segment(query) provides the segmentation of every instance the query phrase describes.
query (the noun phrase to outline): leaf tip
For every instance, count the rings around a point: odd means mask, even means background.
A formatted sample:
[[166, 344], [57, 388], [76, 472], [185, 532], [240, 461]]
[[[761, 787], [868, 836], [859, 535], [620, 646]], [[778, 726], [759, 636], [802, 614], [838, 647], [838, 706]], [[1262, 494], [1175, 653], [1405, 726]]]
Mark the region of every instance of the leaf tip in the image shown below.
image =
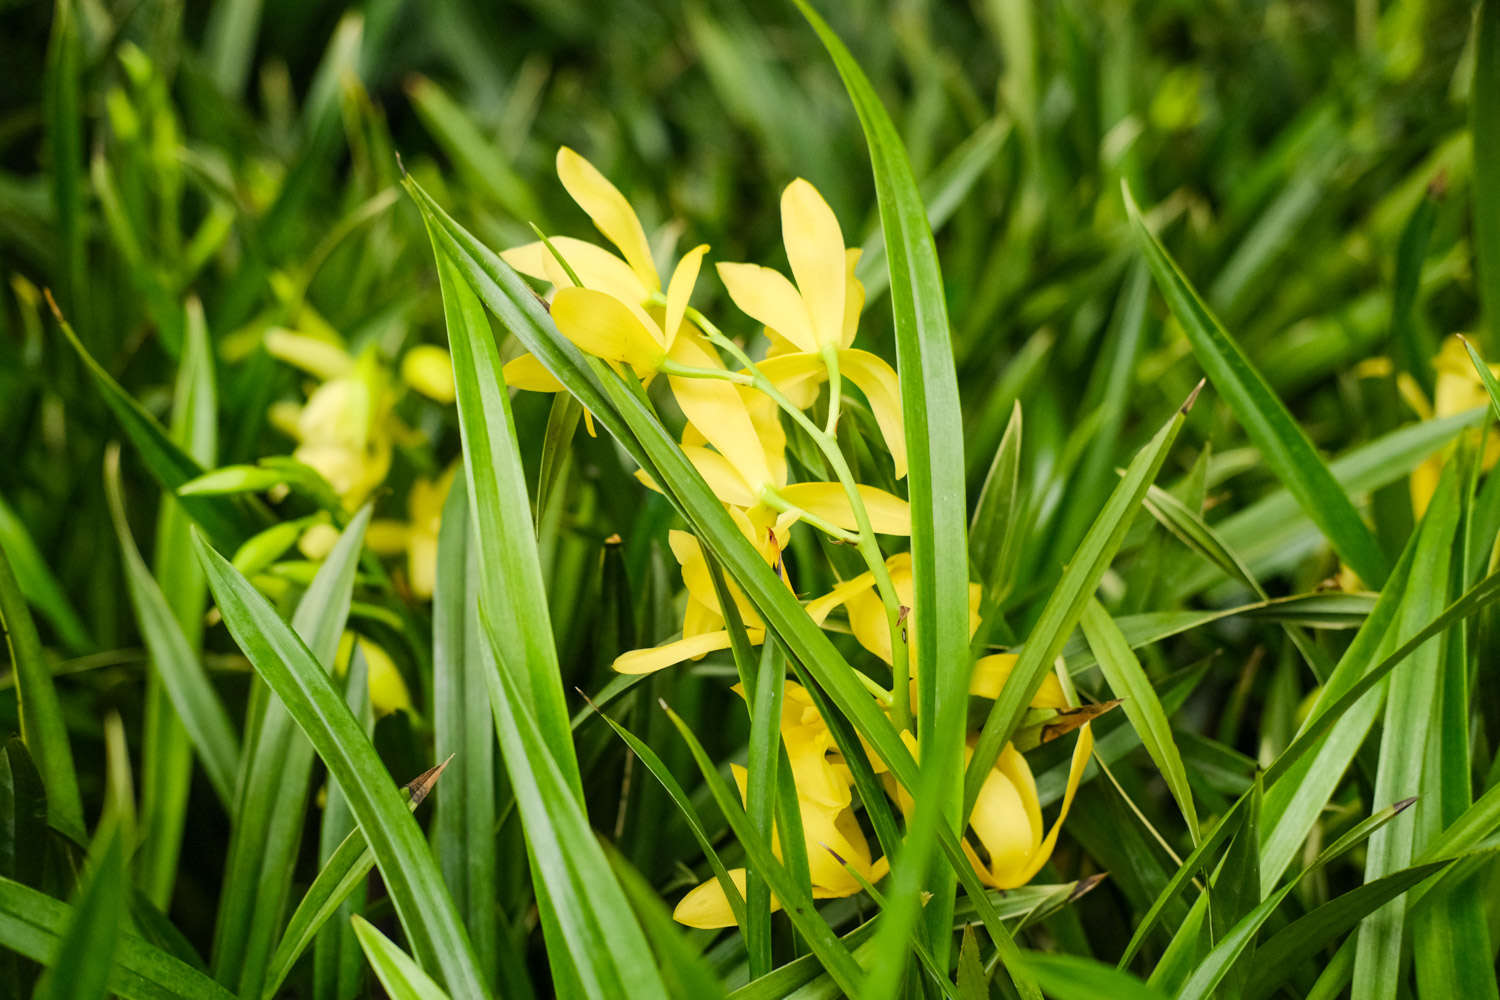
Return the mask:
[[1419, 796], [1410, 796], [1393, 804], [1392, 809], [1393, 815], [1398, 815], [1416, 803]]
[[1206, 378], [1201, 378], [1179, 409], [1178, 411], [1185, 415], [1189, 413], [1193, 407], [1206, 382]]

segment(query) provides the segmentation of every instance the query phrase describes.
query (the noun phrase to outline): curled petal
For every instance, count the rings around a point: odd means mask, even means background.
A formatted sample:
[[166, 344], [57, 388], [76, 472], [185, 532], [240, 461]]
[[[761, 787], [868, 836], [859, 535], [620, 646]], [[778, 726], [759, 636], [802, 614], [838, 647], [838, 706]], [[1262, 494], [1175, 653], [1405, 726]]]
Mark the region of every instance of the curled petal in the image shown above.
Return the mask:
[[519, 390], [541, 392], [563, 392], [565, 387], [542, 364], [533, 354], [523, 354], [508, 362], [502, 367], [502, 376], [507, 386]]
[[[715, 877], [709, 879], [689, 892], [678, 904], [673, 913], [673, 918], [676, 922], [699, 929], [717, 929], [736, 925], [736, 921], [721, 882]], [[746, 891], [746, 868], [728, 869], [728, 875], [743, 899]], [[772, 895], [770, 908], [773, 913], [781, 908], [780, 901]]]
[[896, 478], [905, 477], [907, 470], [907, 455], [898, 378], [896, 372], [881, 358], [866, 351], [850, 349], [839, 352], [839, 369], [865, 396], [893, 460]]
[[[990, 699], [997, 699], [1018, 658], [1017, 654], [1001, 653], [982, 657], [976, 662], [970, 685], [970, 694]], [[1067, 709], [1069, 705], [1058, 678], [1049, 672], [1030, 704], [1033, 708]]]
[[819, 346], [839, 346], [844, 324], [846, 269], [844, 241], [836, 216], [815, 188], [808, 181], [798, 178], [785, 189], [781, 202], [783, 235], [790, 265], [812, 326], [814, 339]]
[[744, 312], [802, 351], [816, 353], [817, 346], [806, 307], [796, 287], [780, 271], [754, 264], [721, 262], [717, 266], [717, 272], [735, 304]]
[[552, 316], [560, 331], [584, 351], [607, 360], [628, 363], [641, 375], [655, 371], [665, 355], [654, 324], [638, 306], [633, 306], [603, 292], [580, 288], [566, 288], [557, 292], [552, 305]]
[[[729, 648], [730, 640], [727, 630], [701, 634], [673, 641], [654, 647], [629, 651], [614, 660], [613, 669], [622, 674], [644, 674], [651, 673], [704, 654]], [[746, 632], [752, 644], [759, 644], [763, 639], [763, 630], [747, 628]]]
[[867, 572], [838, 583], [829, 593], [808, 602], [805, 609], [814, 622], [821, 626], [834, 609], [845, 604], [853, 597], [874, 587], [874, 577], [872, 573]]
[[643, 285], [653, 292], [660, 288], [660, 283], [651, 255], [649, 245], [639, 219], [627, 200], [615, 186], [586, 159], [568, 147], [561, 147], [557, 157], [557, 169], [559, 177], [569, 194], [590, 217], [600, 232], [618, 248]]

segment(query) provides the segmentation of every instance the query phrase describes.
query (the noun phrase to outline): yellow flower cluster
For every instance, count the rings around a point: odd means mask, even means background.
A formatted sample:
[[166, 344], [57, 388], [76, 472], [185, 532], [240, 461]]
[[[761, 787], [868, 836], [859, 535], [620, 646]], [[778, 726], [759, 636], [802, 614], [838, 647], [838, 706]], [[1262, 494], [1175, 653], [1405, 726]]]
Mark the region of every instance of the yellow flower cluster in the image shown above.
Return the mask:
[[[882, 358], [853, 346], [866, 293], [854, 273], [860, 251], [846, 247], [837, 218], [813, 185], [800, 178], [786, 187], [781, 200], [782, 229], [791, 275], [750, 263], [719, 263], [716, 272], [735, 305], [761, 326], [770, 348], [753, 364], [690, 304], [708, 247], [695, 246], [676, 263], [664, 291], [645, 230], [625, 197], [587, 159], [564, 147], [556, 157], [560, 182], [615, 250], [562, 235], [511, 249], [501, 256], [515, 269], [553, 287], [549, 306], [558, 330], [580, 349], [649, 384], [662, 375], [686, 421], [682, 449], [744, 534], [791, 588], [782, 555], [794, 524], [805, 523], [842, 541], [872, 541], [860, 532], [860, 512], [875, 535], [910, 535], [908, 503], [883, 489], [847, 482], [790, 482], [781, 410], [808, 426], [806, 412], [829, 386], [825, 439], [836, 431], [845, 380], [862, 394], [885, 442], [898, 481], [907, 471], [898, 376]], [[807, 691], [787, 682], [780, 728], [796, 787], [815, 897], [845, 897], [885, 875], [887, 861], [873, 856], [855, 813], [852, 775]], [[1080, 730], [1064, 802], [1050, 832], [1044, 832], [1035, 782], [1021, 753], [1008, 744], [982, 787], [971, 823], [975, 841], [963, 845], [982, 881], [998, 889], [1023, 885], [1047, 862], [1093, 746], [1087, 725]], [[614, 669], [629, 674], [649, 673], [730, 646], [723, 610], [698, 538], [675, 530], [668, 537], [687, 595], [680, 638], [619, 655]], [[871, 569], [805, 604], [808, 615], [821, 626], [842, 607], [855, 640], [878, 659], [893, 663], [892, 602], [909, 612], [914, 590], [910, 554], [900, 553], [882, 562], [864, 550]], [[712, 879], [687, 894], [675, 911], [676, 920], [697, 927], [728, 927], [734, 920], [721, 883]], [[557, 393], [564, 388], [528, 354], [509, 362], [503, 374], [513, 388]], [[972, 694], [994, 699], [1015, 658], [1002, 654], [981, 659], [974, 674]], [[765, 623], [731, 580], [728, 588], [752, 643], [764, 642]], [[1063, 691], [1055, 681], [1037, 696], [1033, 709], [1065, 709]], [[874, 759], [894, 800], [906, 811], [913, 805]], [[972, 626], [978, 625], [979, 586], [970, 586]], [[718, 347], [737, 356], [734, 369], [725, 364]], [[730, 878], [743, 892], [745, 873], [740, 868]], [[746, 772], [733, 768], [744, 795]], [[862, 677], [873, 696], [884, 689]], [[902, 732], [915, 753], [918, 740]]]

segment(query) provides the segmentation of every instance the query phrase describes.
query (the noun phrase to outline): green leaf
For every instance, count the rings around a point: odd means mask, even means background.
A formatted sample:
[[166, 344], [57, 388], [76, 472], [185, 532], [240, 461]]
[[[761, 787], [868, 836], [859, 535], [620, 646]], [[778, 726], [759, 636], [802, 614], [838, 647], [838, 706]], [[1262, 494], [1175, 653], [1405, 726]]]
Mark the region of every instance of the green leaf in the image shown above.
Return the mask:
[[48, 964], [50, 968], [39, 983], [35, 995], [38, 1000], [97, 1000], [104, 997], [116, 958], [124, 913], [124, 895], [126, 880], [121, 830], [117, 819], [110, 817], [104, 820], [97, 834], [91, 852], [95, 858], [72, 908], [66, 927]]
[[491, 628], [490, 634], [500, 666], [513, 676], [543, 735], [542, 750], [553, 757], [576, 798], [582, 800], [581, 782], [571, 736], [534, 530], [527, 515], [531, 508], [496, 343], [481, 304], [448, 256], [440, 251], [434, 238], [455, 380], [466, 477], [479, 574], [479, 605]]
[[71, 749], [51, 671], [45, 659], [35, 625], [5, 551], [0, 547], [0, 625], [4, 631], [16, 684], [21, 735], [47, 790], [49, 821], [79, 842], [84, 839], [83, 814]]
[[[894, 996], [904, 974], [904, 945], [919, 915], [926, 923], [928, 944], [937, 967], [946, 970], [950, 955], [953, 876], [941, 867], [931, 871], [937, 825], [959, 833], [966, 804], [962, 775], [969, 678], [967, 595], [968, 561], [947, 556], [968, 551], [963, 423], [944, 288], [932, 232], [912, 167], [897, 129], [866, 76], [844, 44], [805, 0], [797, 0], [799, 9], [821, 39], [841, 77], [862, 126], [869, 151], [886, 250], [907, 453], [913, 584], [911, 665], [918, 682], [918, 729], [922, 741], [921, 780], [916, 794], [923, 805], [909, 825], [905, 845], [893, 862], [893, 878], [877, 939], [877, 958], [868, 983], [872, 996]], [[894, 683], [905, 696], [906, 676], [898, 668]], [[932, 893], [924, 911], [921, 901], [924, 888]]]
[[1021, 542], [1019, 472], [1022, 438], [1022, 412], [1020, 403], [1016, 401], [980, 492], [969, 528], [970, 559], [983, 590], [984, 599], [997, 606], [1013, 585], [1012, 577]]
[[1142, 983], [1134, 977], [1091, 959], [1082, 956], [1028, 952], [1024, 955], [1026, 964], [1049, 995], [1057, 1000], [1165, 1000], [1164, 994]]
[[[271, 963], [271, 970], [263, 989], [263, 998], [272, 1000], [298, 959], [326, 922], [355, 891], [363, 885], [366, 877], [375, 864], [375, 858], [360, 829], [356, 825], [330, 853], [289, 920]], [[449, 763], [445, 761], [418, 776], [403, 789], [409, 809], [413, 811], [423, 802]], [[351, 666], [349, 675], [354, 676], [356, 668]]]
[[118, 447], [107, 453], [104, 478], [105, 490], [121, 551], [127, 585], [136, 618], [150, 654], [151, 665], [161, 679], [175, 709], [195, 747], [211, 784], [226, 808], [232, 807], [240, 751], [234, 727], [173, 611], [140, 554], [129, 528], [119, 477]]
[[[199, 536], [196, 549], [207, 570], [209, 585], [228, 628], [257, 671], [285, 707], [342, 788], [369, 843], [397, 913], [416, 951], [426, 964], [440, 971], [449, 987], [463, 996], [484, 997], [490, 995], [430, 850], [381, 761], [316, 657], [262, 596]], [[359, 540], [368, 508], [345, 533]]]
[[[1238, 961], [1252, 948], [1256, 934], [1296, 886], [1301, 879], [1326, 866], [1335, 859], [1384, 829], [1413, 803], [1414, 799], [1406, 799], [1368, 817], [1329, 845], [1304, 871], [1258, 904], [1221, 938], [1177, 993], [1179, 1000], [1206, 1000], [1232, 988], [1237, 995], [1240, 988], [1223, 985], [1224, 980], [1236, 970]], [[1232, 855], [1225, 862], [1226, 873], [1233, 860]], [[1253, 823], [1246, 826], [1247, 831], [1253, 831]]]
[[673, 923], [654, 888], [615, 851], [609, 849], [608, 856], [613, 869], [654, 947], [654, 951], [669, 996], [712, 999], [726, 995], [724, 988], [702, 957], [691, 949], [681, 929]]
[[1096, 599], [1090, 598], [1080, 620], [1083, 632], [1095, 655], [1104, 678], [1117, 698], [1151, 759], [1156, 765], [1187, 822], [1190, 835], [1195, 845], [1200, 837], [1196, 808], [1181, 757], [1172, 735], [1171, 725], [1150, 681], [1116, 622]]
[[[233, 1000], [233, 995], [202, 973], [126, 930], [120, 930], [107, 988], [126, 1000], [165, 1000], [170, 997], [185, 1000]], [[64, 935], [74, 918], [74, 908], [9, 879], [0, 877], [0, 944], [35, 961], [47, 964], [55, 960]]]
[[[196, 460], [172, 440], [156, 420], [132, 397], [117, 382], [89, 352], [60, 312], [55, 315], [64, 335], [90, 374], [102, 398], [154, 477], [165, 491], [173, 494], [184, 484], [203, 475], [204, 469]], [[181, 507], [217, 544], [231, 549], [236, 548], [248, 537], [268, 524], [265, 509], [222, 498], [189, 496], [180, 498]]]
[[1319, 526], [1343, 561], [1372, 586], [1380, 586], [1389, 569], [1380, 546], [1303, 431], [1241, 349], [1227, 333], [1153, 234], [1149, 231], [1127, 187], [1122, 186], [1127, 211], [1159, 287], [1186, 334], [1204, 370], [1230, 406], [1270, 468], [1297, 499], [1305, 513]]
[[[313, 945], [313, 995], [341, 1000], [354, 997], [363, 985], [365, 962], [349, 920], [362, 912], [369, 899], [364, 877], [375, 863], [361, 834], [357, 839], [364, 851], [354, 865], [362, 874], [340, 899], [329, 925], [318, 928]], [[325, 803], [318, 833], [319, 874], [293, 915], [272, 958], [273, 978], [297, 917], [343, 847], [359, 830], [346, 796], [336, 782], [325, 786]], [[354, 643], [344, 681], [344, 701], [367, 735], [373, 735], [375, 720], [370, 694], [368, 660], [360, 644]], [[280, 982], [278, 978], [274, 987], [268, 982], [264, 995], [271, 996]], [[298, 954], [305, 945], [305, 940], [296, 947]], [[420, 800], [412, 796], [413, 807]], [[283, 973], [291, 971], [289, 962]], [[442, 764], [433, 772], [441, 773]], [[346, 889], [341, 880], [338, 889]]]
[[691, 798], [656, 752], [627, 729], [600, 711], [599, 715], [631, 750], [661, 784], [678, 808], [688, 825], [690, 831], [702, 850], [712, 872], [718, 880], [738, 926], [747, 927], [745, 901], [720, 858]]
[[[436, 757], [451, 760], [452, 773], [435, 805], [432, 842], [449, 889], [462, 915], [483, 970], [492, 980], [498, 971], [502, 933], [498, 922], [496, 854], [492, 841], [496, 824], [495, 797], [494, 726], [489, 708], [487, 682], [480, 670], [482, 660], [477, 598], [481, 586], [470, 526], [467, 484], [455, 480], [445, 503], [438, 538], [436, 586], [433, 597], [433, 715]], [[524, 981], [511, 958], [511, 979], [519, 992]]]
[[[1343, 490], [1352, 495], [1367, 492], [1396, 482], [1466, 428], [1475, 425], [1485, 416], [1485, 409], [1478, 407], [1465, 413], [1408, 425], [1337, 457], [1329, 468]], [[1254, 574], [1262, 575], [1274, 568], [1287, 568], [1321, 545], [1321, 536], [1289, 491], [1281, 490], [1228, 517], [1215, 526], [1225, 544], [1237, 554]], [[1220, 571], [1204, 566], [1182, 574], [1169, 593], [1174, 597], [1190, 596], [1225, 579]]]
[[361, 916], [355, 915], [351, 919], [356, 937], [378, 979], [392, 1000], [447, 1000], [448, 996], [409, 956]]
[[[310, 789], [314, 751], [283, 702], [272, 696], [264, 684], [252, 688], [236, 795], [230, 843], [214, 941], [213, 968], [217, 977], [235, 983], [246, 996], [258, 994], [270, 959], [291, 884]], [[306, 644], [325, 673], [330, 672], [346, 624], [369, 511], [368, 507], [355, 517], [324, 561], [293, 614], [292, 629]]]
[[24, 523], [12, 508], [0, 496], [0, 545], [9, 560], [24, 596], [51, 625], [62, 643], [71, 653], [80, 654], [94, 647], [95, 643], [61, 585], [46, 563]]
[[1069, 637], [1120, 546], [1145, 493], [1161, 467], [1196, 396], [1196, 392], [1183, 404], [1134, 458], [1070, 560], [1064, 574], [1047, 601], [1004, 686], [986, 718], [968, 768], [965, 791], [966, 813], [970, 810], [981, 785]]
[[1255, 958], [1244, 994], [1245, 1000], [1260, 1000], [1270, 995], [1283, 983], [1288, 972], [1313, 959], [1327, 947], [1354, 928], [1363, 918], [1430, 877], [1445, 866], [1445, 861], [1411, 867], [1357, 887], [1330, 900], [1287, 925], [1255, 949]]
[[[773, 836], [773, 821], [781, 758], [781, 731], [786, 670], [786, 658], [775, 640], [763, 643], [759, 670], [752, 694], [751, 729], [747, 758], [746, 810], [749, 820], [763, 841], [770, 844]], [[747, 911], [744, 927], [751, 979], [768, 974], [773, 965], [771, 932], [771, 897], [765, 881], [752, 871], [755, 881], [747, 881]], [[720, 607], [728, 608], [734, 602], [721, 592]]]
[[[1429, 736], [1441, 722], [1437, 712], [1441, 689], [1443, 650], [1440, 640], [1423, 645], [1391, 673], [1387, 692], [1374, 794], [1377, 802], [1429, 792], [1423, 781]], [[1460, 505], [1456, 462], [1450, 462], [1420, 524], [1416, 559], [1397, 628], [1406, 633], [1437, 615], [1447, 598]], [[1406, 901], [1401, 897], [1361, 924], [1352, 991], [1356, 998], [1395, 997], [1403, 955]], [[1435, 787], [1408, 814], [1371, 837], [1365, 867], [1366, 883], [1409, 867], [1415, 854], [1424, 846], [1424, 827], [1435, 831], [1436, 825], [1423, 814], [1442, 807]]]

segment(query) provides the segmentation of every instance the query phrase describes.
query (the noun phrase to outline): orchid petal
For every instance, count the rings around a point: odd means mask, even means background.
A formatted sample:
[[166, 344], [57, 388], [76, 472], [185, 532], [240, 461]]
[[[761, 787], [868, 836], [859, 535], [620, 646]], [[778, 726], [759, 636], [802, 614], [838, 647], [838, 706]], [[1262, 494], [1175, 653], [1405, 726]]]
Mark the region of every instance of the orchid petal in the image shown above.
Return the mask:
[[907, 473], [907, 452], [898, 377], [890, 365], [878, 356], [862, 350], [848, 349], [839, 352], [839, 369], [864, 395], [893, 459], [896, 479], [902, 479]]
[[[680, 408], [696, 428], [734, 467], [753, 492], [773, 480], [765, 451], [748, 408], [737, 386], [721, 379], [671, 376], [669, 383]], [[722, 368], [718, 358], [690, 337], [678, 337], [672, 346], [671, 359], [688, 367]]]
[[855, 271], [862, 252], [861, 248], [848, 248], [845, 252], [846, 274], [846, 295], [842, 329], [839, 344], [841, 348], [847, 349], [856, 337], [859, 319], [863, 310], [865, 299], [865, 290], [863, 285], [855, 276]]
[[[1001, 653], [982, 657], [976, 662], [970, 685], [969, 694], [993, 700], [997, 699], [1018, 658], [1017, 654]], [[1040, 688], [1030, 703], [1032, 708], [1065, 709], [1070, 706], [1058, 679], [1054, 674], [1047, 674]]]
[[629, 363], [640, 375], [657, 370], [665, 354], [651, 319], [640, 309], [603, 292], [582, 288], [565, 288], [557, 292], [552, 305], [552, 316], [559, 330], [582, 350], [606, 360]]
[[638, 217], [623, 194], [586, 159], [568, 147], [561, 147], [557, 157], [558, 176], [571, 197], [590, 217], [600, 232], [618, 248], [642, 284], [652, 291], [659, 290], [660, 284], [646, 236]]
[[806, 307], [795, 285], [779, 271], [755, 264], [720, 262], [716, 269], [732, 300], [742, 311], [803, 351], [816, 353], [817, 345]]
[[808, 181], [798, 178], [785, 189], [781, 202], [783, 235], [790, 265], [810, 321], [817, 346], [838, 346], [843, 332], [846, 296], [846, 268], [844, 240], [836, 217], [824, 199]]
[[[780, 494], [788, 503], [847, 531], [859, 530], [848, 496], [841, 484], [829, 482], [791, 484], [780, 489]], [[909, 535], [911, 531], [910, 508], [906, 501], [883, 490], [865, 485], [858, 485], [857, 490], [870, 518], [872, 528], [877, 534], [896, 535]]]
[[668, 286], [666, 301], [664, 332], [665, 343], [669, 349], [676, 337], [698, 276], [702, 260], [708, 249], [708, 245], [702, 244], [685, 254], [677, 264]]
[[[635, 675], [651, 673], [704, 654], [729, 648], [730, 640], [728, 631], [717, 631], [684, 638], [653, 647], [628, 651], [614, 660], [613, 669], [619, 673]], [[753, 645], [763, 641], [764, 632], [759, 629], [747, 629], [747, 635]]]
[[543, 392], [565, 392], [563, 384], [532, 354], [523, 354], [508, 362], [502, 367], [502, 376], [507, 386], [516, 390]]
[[684, 445], [682, 449], [717, 498], [724, 503], [741, 507], [750, 507], [756, 503], [756, 498], [735, 467], [721, 454], [702, 446]]
[[[716, 877], [712, 877], [685, 895], [674, 910], [673, 919], [677, 922], [691, 927], [708, 930], [734, 926], [736, 922], [722, 885]], [[743, 899], [746, 892], [746, 868], [733, 868], [727, 873]], [[770, 905], [771, 912], [777, 912], [781, 907], [780, 902], [773, 894]]]

